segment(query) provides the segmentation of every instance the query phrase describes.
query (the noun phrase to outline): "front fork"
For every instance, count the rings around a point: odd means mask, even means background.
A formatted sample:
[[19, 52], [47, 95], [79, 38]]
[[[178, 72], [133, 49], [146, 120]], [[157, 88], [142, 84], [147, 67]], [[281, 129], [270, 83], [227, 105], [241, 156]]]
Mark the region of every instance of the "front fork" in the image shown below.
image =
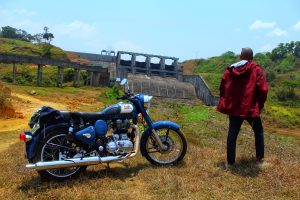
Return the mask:
[[161, 139], [158, 133], [153, 129], [152, 130], [152, 135], [153, 135], [155, 140], [157, 143], [160, 150], [163, 151], [167, 150], [168, 147], [162, 143]]

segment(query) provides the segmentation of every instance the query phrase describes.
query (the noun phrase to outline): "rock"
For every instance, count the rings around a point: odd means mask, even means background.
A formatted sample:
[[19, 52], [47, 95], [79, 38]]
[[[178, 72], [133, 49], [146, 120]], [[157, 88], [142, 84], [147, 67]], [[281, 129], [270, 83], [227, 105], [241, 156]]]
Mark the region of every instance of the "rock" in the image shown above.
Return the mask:
[[37, 94], [36, 93], [36, 91], [35, 90], [31, 90], [30, 94], [33, 95]]

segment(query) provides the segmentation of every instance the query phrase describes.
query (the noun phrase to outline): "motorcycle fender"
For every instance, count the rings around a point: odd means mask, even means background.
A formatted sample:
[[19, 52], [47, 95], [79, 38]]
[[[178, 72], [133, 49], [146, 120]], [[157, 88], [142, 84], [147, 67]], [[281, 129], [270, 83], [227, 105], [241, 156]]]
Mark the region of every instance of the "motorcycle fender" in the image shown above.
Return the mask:
[[35, 133], [30, 141], [26, 142], [26, 156], [29, 161], [33, 161], [32, 160], [35, 155], [36, 149], [38, 146], [38, 145], [40, 142], [47, 134], [48, 133], [56, 129], [67, 128], [70, 126], [66, 123], [59, 123], [61, 124], [57, 124], [45, 127], [46, 128], [41, 128]]
[[[169, 128], [173, 130], [177, 130], [181, 127], [178, 124], [170, 121], [159, 121], [154, 123], [153, 122], [153, 126], [152, 124], [154, 130], [160, 129], [163, 128]], [[146, 143], [148, 136], [152, 133], [150, 128], [147, 128], [144, 132], [141, 138], [140, 147], [141, 152], [142, 156], [144, 156], [146, 152], [146, 149], [143, 149], [142, 146], [143, 143]]]

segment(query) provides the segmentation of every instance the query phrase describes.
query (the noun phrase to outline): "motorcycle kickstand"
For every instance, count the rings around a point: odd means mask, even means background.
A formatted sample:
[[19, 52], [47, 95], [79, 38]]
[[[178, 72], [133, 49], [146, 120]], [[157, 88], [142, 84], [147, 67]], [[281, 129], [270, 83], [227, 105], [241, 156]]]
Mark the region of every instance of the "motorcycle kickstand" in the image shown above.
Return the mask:
[[107, 166], [107, 168], [110, 169], [110, 163], [108, 161]]

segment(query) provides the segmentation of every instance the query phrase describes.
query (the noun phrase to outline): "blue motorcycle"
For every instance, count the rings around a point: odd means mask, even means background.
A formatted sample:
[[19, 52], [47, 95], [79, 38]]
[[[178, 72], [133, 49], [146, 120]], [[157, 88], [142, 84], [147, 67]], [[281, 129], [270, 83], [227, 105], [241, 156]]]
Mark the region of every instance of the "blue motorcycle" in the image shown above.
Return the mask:
[[[48, 107], [43, 107], [37, 110], [32, 116], [29, 123], [31, 130], [22, 132], [19, 139], [25, 143], [25, 155], [29, 162], [25, 167], [37, 170], [40, 176], [49, 179], [56, 179], [61, 180], [75, 176], [86, 169], [88, 165], [121, 161], [135, 156], [140, 148], [141, 153], [148, 161], [154, 165], [162, 166], [178, 164], [184, 157], [187, 150], [187, 141], [178, 124], [168, 121], [164, 121], [152, 122], [149, 113], [150, 103], [152, 96], [140, 94], [135, 95], [131, 93], [128, 86], [127, 79], [123, 79], [120, 85], [125, 86], [125, 94], [117, 99], [127, 101], [126, 103], [122, 102], [112, 105], [106, 108], [101, 112], [89, 113], [79, 112], [61, 111]], [[140, 132], [139, 124], [144, 125], [145, 129], [142, 135]]]

